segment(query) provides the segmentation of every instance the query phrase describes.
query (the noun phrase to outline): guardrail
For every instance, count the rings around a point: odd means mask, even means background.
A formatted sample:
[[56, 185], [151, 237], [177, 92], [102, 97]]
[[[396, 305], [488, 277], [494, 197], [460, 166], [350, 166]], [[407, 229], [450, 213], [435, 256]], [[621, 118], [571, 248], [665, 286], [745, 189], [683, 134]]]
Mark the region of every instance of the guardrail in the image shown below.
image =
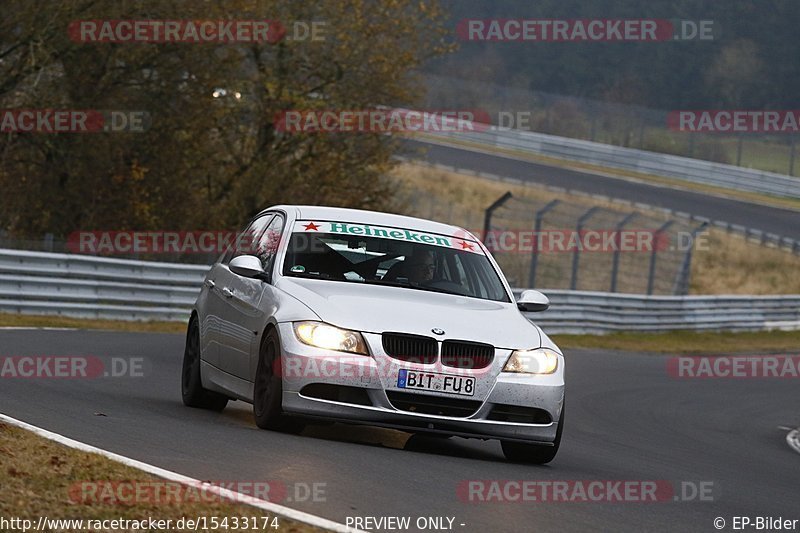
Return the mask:
[[470, 143], [492, 149], [497, 148], [546, 156], [559, 159], [586, 163], [655, 175], [676, 178], [687, 181], [742, 191], [753, 192], [800, 199], [800, 179], [785, 175], [696, 159], [610, 145], [534, 132], [491, 126], [485, 131], [463, 132], [429, 132], [414, 138], [419, 141], [430, 143], [460, 141], [459, 148], [470, 149]]
[[[86, 256], [0, 249], [0, 312], [7, 313], [59, 315], [80, 318], [133, 320], [186, 321], [208, 267], [204, 266], [99, 258]], [[647, 296], [627, 294], [542, 289], [552, 301], [549, 311], [527, 315], [549, 333], [605, 333], [617, 331], [740, 330], [800, 329], [800, 296]]]
[[679, 330], [710, 331], [742, 331], [795, 330], [800, 329], [800, 295], [782, 296], [748, 296], [744, 295], [706, 296], [649, 296], [615, 293], [554, 290], [541, 289], [551, 300], [550, 310], [539, 313], [526, 313], [527, 317], [543, 328], [549, 334], [600, 334], [623, 331], [660, 332]]
[[171, 321], [187, 319], [189, 309], [198, 295], [203, 278], [209, 267], [205, 266], [100, 258], [88, 256], [0, 249], [0, 312], [10, 313], [57, 315], [80, 318]]

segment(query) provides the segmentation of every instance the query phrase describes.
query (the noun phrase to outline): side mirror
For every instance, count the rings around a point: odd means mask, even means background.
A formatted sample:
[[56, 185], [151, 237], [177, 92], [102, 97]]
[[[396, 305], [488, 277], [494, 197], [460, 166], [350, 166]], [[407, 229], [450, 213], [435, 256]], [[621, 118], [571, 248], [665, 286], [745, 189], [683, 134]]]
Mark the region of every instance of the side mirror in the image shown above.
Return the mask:
[[550, 303], [548, 297], [536, 290], [524, 290], [521, 294], [517, 301], [517, 305], [520, 311], [531, 312], [538, 312], [548, 310]]
[[234, 273], [240, 276], [249, 278], [258, 279], [265, 281], [267, 280], [267, 274], [262, 266], [261, 261], [258, 257], [250, 255], [242, 255], [232, 259], [229, 264], [229, 269]]

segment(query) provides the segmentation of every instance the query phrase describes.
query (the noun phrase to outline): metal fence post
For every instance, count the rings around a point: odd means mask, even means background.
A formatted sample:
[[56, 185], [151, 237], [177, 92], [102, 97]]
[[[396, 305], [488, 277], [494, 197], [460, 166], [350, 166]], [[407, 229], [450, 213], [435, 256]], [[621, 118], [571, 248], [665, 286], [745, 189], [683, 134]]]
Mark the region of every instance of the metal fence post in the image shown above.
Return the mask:
[[631, 212], [618, 223], [615, 229], [615, 242], [616, 246], [613, 255], [612, 263], [611, 282], [610, 292], [617, 292], [617, 288], [618, 270], [620, 254], [621, 240], [620, 232], [621, 232], [625, 225], [639, 214], [636, 212]]
[[671, 226], [674, 224], [674, 221], [668, 221], [661, 226], [654, 234], [653, 245], [651, 252], [648, 279], [647, 294], [652, 295], [653, 291], [656, 262], [659, 237]]
[[[580, 246], [577, 246], [573, 255], [572, 270], [571, 281], [570, 285], [572, 290], [576, 290], [577, 286], [577, 281], [579, 262]], [[577, 237], [580, 239], [580, 234], [586, 221], [598, 211], [602, 209], [600, 206], [594, 206], [585, 212], [579, 219], [576, 226]]]
[[694, 246], [694, 242], [698, 233], [703, 231], [709, 226], [709, 222], [703, 222], [700, 226], [696, 227], [691, 233], [691, 244], [686, 252], [685, 256], [674, 285], [673, 292], [676, 295], [687, 295], [689, 287], [691, 263]]
[[485, 245], [490, 252], [492, 251], [491, 243], [487, 240], [491, 227], [491, 219], [494, 211], [500, 207], [512, 197], [512, 193], [508, 191], [489, 206], [485, 211], [483, 233], [482, 239]]
[[542, 223], [544, 215], [558, 205], [562, 201], [555, 199], [550, 202], [544, 207], [538, 211], [535, 218], [534, 233], [534, 240], [529, 271], [528, 287], [533, 288], [535, 285], [536, 274], [539, 250], [538, 249], [539, 236], [541, 232]]
[[743, 137], [741, 134], [738, 136], [737, 145], [737, 157], [736, 166], [741, 166], [742, 155], [743, 149]]

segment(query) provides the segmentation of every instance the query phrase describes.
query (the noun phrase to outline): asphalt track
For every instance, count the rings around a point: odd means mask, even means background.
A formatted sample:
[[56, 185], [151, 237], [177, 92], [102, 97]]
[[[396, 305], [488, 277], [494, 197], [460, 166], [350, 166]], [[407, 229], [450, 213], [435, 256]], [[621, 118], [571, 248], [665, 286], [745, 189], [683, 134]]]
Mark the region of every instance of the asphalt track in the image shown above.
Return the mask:
[[543, 184], [652, 205], [739, 225], [793, 239], [800, 239], [800, 212], [714, 196], [689, 190], [672, 188], [614, 178], [507, 157], [502, 155], [471, 151], [461, 148], [406, 140], [409, 156], [430, 162]]
[[[88, 379], [0, 378], [0, 412], [80, 441], [198, 479], [222, 481], [280, 481], [290, 488], [324, 482], [324, 501], [281, 501], [285, 505], [343, 523], [348, 516], [411, 516], [454, 516], [454, 531], [715, 531], [713, 519], [723, 517], [730, 531], [733, 516], [767, 516], [800, 519], [800, 456], [787, 446], [783, 426], [800, 426], [796, 379], [687, 380], [670, 377], [666, 370], [667, 356], [596, 351], [567, 352], [568, 416], [561, 452], [551, 465], [540, 467], [506, 463], [497, 442], [413, 437], [398, 431], [340, 424], [308, 427], [300, 436], [257, 430], [247, 404], [233, 403], [221, 414], [185, 408], [180, 401], [179, 379], [183, 340], [181, 335], [108, 332], [0, 330], [0, 356], [45, 355], [94, 355], [108, 363], [111, 357], [144, 359], [144, 376]], [[518, 502], [512, 503], [470, 503], [458, 498], [457, 487], [466, 480], [668, 480], [678, 487], [682, 481], [713, 483], [713, 501], [637, 503]]]

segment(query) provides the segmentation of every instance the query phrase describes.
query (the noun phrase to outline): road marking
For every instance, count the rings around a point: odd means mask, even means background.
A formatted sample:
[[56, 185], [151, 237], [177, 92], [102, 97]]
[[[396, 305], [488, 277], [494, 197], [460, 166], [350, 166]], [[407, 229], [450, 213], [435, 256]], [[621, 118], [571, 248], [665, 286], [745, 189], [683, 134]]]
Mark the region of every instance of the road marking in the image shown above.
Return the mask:
[[98, 454], [114, 461], [150, 474], [191, 487], [200, 489], [237, 503], [241, 503], [303, 523], [341, 533], [366, 533], [361, 531], [327, 519], [308, 513], [293, 509], [244, 494], [217, 486], [208, 484], [196, 479], [89, 445], [49, 431], [0, 413], [0, 420], [9, 424], [29, 431], [39, 436], [77, 450]]
[[0, 327], [0, 330], [7, 331], [12, 331], [16, 330], [23, 331], [37, 330], [50, 331], [73, 331], [79, 328], [63, 327], [27, 327], [23, 326], [17, 327], [8, 327]]
[[787, 443], [792, 449], [798, 453], [800, 453], [800, 427], [792, 430], [787, 434], [786, 439]]

